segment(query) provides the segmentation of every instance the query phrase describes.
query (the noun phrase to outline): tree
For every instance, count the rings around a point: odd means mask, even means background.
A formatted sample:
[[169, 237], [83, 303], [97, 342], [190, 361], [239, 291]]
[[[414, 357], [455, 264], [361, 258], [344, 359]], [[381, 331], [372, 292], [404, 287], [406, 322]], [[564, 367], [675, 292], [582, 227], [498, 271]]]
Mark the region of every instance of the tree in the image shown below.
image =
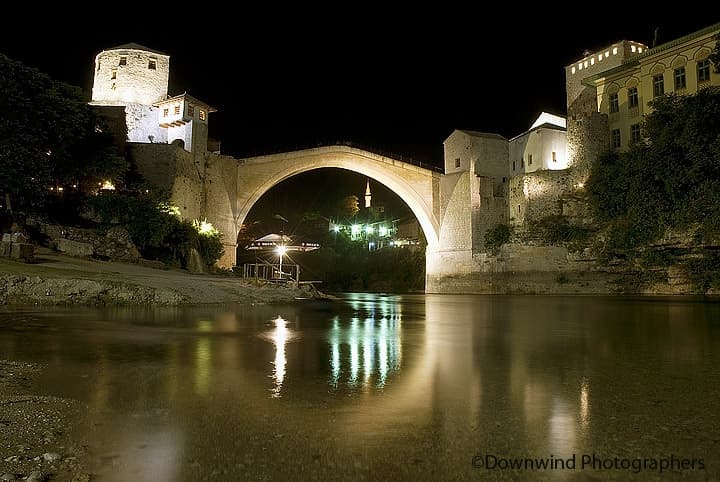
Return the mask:
[[587, 186], [588, 191], [598, 219], [607, 223], [610, 228], [609, 244], [618, 249], [633, 249], [644, 245], [663, 234], [667, 228], [682, 228], [698, 225], [702, 236], [709, 237], [720, 235], [720, 111], [720, 88], [706, 88], [693, 95], [686, 96], [666, 95], [658, 98], [652, 102], [653, 112], [646, 117], [643, 127], [647, 142], [633, 146], [629, 151], [622, 153], [610, 153], [601, 157], [593, 167]]
[[715, 46], [713, 52], [710, 54], [709, 59], [714, 66], [714, 70], [716, 73], [720, 73], [720, 32], [715, 37]]
[[53, 80], [47, 75], [0, 54], [0, 153], [0, 191], [5, 199], [6, 209], [18, 213], [25, 213], [38, 210], [46, 204], [51, 186], [79, 186], [105, 178], [116, 178], [127, 170], [127, 162], [112, 149], [110, 136], [104, 133], [97, 119], [85, 101], [79, 88]]
[[350, 195], [341, 199], [338, 203], [337, 207], [339, 216], [346, 219], [350, 219], [356, 217], [360, 210], [359, 207], [359, 200], [358, 196], [354, 195]]

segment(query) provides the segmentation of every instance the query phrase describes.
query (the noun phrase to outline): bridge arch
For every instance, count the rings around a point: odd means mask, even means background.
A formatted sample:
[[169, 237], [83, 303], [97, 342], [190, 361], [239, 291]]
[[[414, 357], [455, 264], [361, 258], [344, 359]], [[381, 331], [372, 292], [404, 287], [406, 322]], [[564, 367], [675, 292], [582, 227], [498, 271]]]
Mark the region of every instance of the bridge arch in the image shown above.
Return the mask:
[[439, 220], [436, 211], [440, 173], [401, 161], [347, 146], [330, 146], [245, 159], [241, 161], [238, 169], [237, 210], [235, 216], [235, 237], [252, 208], [268, 190], [287, 179], [299, 174], [321, 168], [337, 168], [352, 171], [373, 179], [389, 188], [405, 202], [418, 220], [430, 248], [435, 249], [439, 238]]

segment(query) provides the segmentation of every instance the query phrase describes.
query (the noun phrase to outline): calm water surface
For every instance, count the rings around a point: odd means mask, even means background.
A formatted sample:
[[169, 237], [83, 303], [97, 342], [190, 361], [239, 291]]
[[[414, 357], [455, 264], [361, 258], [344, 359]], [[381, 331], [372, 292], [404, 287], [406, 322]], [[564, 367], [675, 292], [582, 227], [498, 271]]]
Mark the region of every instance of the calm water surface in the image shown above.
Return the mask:
[[[278, 480], [465, 480], [528, 479], [567, 480], [718, 480], [720, 476], [720, 304], [705, 301], [641, 298], [347, 294], [342, 302], [256, 307], [26, 311], [0, 312], [0, 358], [41, 363], [47, 367], [31, 388], [34, 393], [76, 398], [89, 406], [86, 420], [78, 421], [78, 436], [91, 441], [92, 468], [100, 481]], [[549, 459], [550, 468], [508, 468], [512, 459]], [[660, 464], [673, 465], [660, 472]]]

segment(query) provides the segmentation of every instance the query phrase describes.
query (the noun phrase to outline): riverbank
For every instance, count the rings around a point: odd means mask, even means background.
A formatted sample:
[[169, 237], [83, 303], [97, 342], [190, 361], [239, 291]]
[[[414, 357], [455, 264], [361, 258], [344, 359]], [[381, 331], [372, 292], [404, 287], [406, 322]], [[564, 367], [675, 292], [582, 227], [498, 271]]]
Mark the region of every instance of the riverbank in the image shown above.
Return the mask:
[[111, 262], [65, 256], [42, 248], [36, 252], [36, 263], [26, 264], [7, 259], [0, 259], [0, 305], [82, 305], [93, 306], [116, 305], [182, 305], [235, 303], [246, 304], [282, 303], [323, 296], [310, 287], [281, 286], [269, 283], [262, 284], [245, 281], [235, 276], [219, 275], [193, 275], [178, 269], [160, 269], [125, 263]]
[[29, 482], [41, 482], [47, 480], [64, 480], [76, 482], [86, 482], [91, 480], [91, 474], [86, 470], [87, 442], [72, 436], [75, 421], [79, 420], [86, 408], [80, 401], [67, 398], [34, 395], [29, 393], [32, 379], [39, 375], [42, 369], [40, 365], [22, 362], [0, 360], [0, 443], [0, 480], [23, 480]]

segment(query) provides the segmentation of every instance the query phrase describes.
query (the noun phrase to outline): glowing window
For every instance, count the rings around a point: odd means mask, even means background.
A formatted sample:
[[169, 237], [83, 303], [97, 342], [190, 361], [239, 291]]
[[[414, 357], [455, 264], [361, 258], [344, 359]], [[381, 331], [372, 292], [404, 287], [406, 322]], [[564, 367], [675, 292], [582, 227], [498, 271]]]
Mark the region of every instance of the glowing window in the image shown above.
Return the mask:
[[590, 64], [593, 65], [595, 64], [595, 59], [594, 57], [590, 60]]
[[609, 51], [606, 51], [605, 54], [605, 58], [608, 58], [609, 56]]
[[578, 66], [578, 69], [581, 70], [582, 70], [583, 66], [581, 62]]
[[612, 50], [612, 54], [615, 55], [617, 55], [618, 49], [619, 48], [615, 47]]
[[643, 50], [642, 47], [638, 47], [638, 53], [642, 53]]
[[636, 46], [632, 45], [631, 46], [631, 52], [635, 53], [636, 51]]
[[576, 70], [577, 69], [573, 66], [571, 69], [571, 73], [574, 74], [575, 74]]
[[148, 69], [155, 70], [156, 70], [156, 59], [151, 58], [148, 62]]
[[601, 61], [603, 58], [602, 54], [599, 54], [598, 57], [598, 61]]
[[588, 67], [588, 63], [587, 59], [584, 63], [584, 67], [586, 68]]
[[206, 119], [206, 111], [201, 109], [199, 111], [199, 118], [201, 121], [205, 121]]
[[119, 60], [119, 64], [117, 65], [122, 66], [127, 65], [127, 56], [120, 56]]
[[174, 115], [179, 115], [180, 113], [180, 106], [179, 104], [174, 106]]

